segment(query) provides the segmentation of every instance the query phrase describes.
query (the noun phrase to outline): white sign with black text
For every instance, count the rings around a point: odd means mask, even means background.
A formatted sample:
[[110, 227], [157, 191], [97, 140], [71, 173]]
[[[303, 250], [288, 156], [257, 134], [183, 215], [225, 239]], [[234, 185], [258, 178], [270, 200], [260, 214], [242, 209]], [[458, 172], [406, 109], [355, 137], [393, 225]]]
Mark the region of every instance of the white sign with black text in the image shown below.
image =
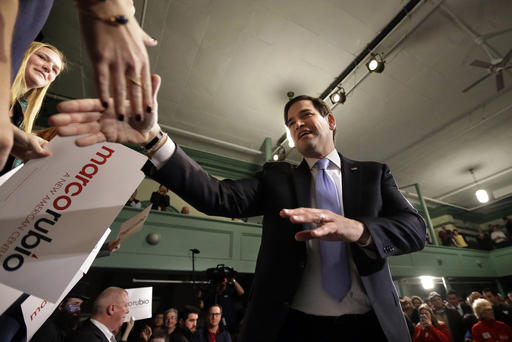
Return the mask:
[[128, 293], [129, 305], [130, 313], [125, 317], [125, 321], [129, 320], [131, 315], [136, 320], [151, 318], [152, 316], [152, 295], [153, 287], [142, 287], [144, 288], [139, 288], [125, 289]]

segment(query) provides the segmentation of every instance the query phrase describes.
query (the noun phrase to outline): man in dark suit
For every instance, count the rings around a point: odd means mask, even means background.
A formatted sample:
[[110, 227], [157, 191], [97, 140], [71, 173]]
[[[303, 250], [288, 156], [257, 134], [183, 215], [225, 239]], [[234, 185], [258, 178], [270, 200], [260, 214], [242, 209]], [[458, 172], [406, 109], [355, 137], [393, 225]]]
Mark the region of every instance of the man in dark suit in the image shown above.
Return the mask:
[[128, 298], [127, 292], [124, 289], [116, 287], [109, 287], [102, 292], [96, 299], [93, 305], [91, 318], [83, 323], [76, 333], [71, 337], [70, 342], [116, 342], [113, 332], [118, 330], [121, 326], [125, 317], [129, 313]]
[[[262, 171], [249, 178], [235, 181], [214, 179], [160, 131], [154, 116], [145, 124], [115, 122], [115, 113], [108, 111], [99, 114], [101, 103], [91, 100], [72, 101], [60, 105], [59, 110], [63, 113], [50, 119], [53, 125], [60, 126], [59, 133], [63, 135], [90, 134], [77, 140], [77, 144], [86, 145], [105, 140], [144, 145], [152, 162], [145, 169], [151, 177], [167, 186], [194, 207], [208, 214], [230, 217], [243, 217], [264, 215], [262, 237], [250, 299], [240, 337], [240, 341], [329, 341], [342, 339], [346, 341], [411, 341], [389, 270], [386, 257], [422, 250], [425, 239], [425, 224], [417, 212], [400, 193], [386, 165], [374, 162], [358, 162], [345, 158], [336, 151], [334, 145], [335, 118], [323, 101], [308, 96], [292, 99], [285, 107], [285, 119], [297, 149], [306, 159], [297, 167], [285, 162], [265, 164]], [[155, 94], [159, 85], [159, 76], [153, 76], [153, 87]], [[323, 242], [334, 241], [330, 251]], [[84, 125], [67, 126], [78, 121]], [[315, 191], [328, 187], [330, 192]], [[89, 112], [81, 115], [69, 114], [77, 112]]]

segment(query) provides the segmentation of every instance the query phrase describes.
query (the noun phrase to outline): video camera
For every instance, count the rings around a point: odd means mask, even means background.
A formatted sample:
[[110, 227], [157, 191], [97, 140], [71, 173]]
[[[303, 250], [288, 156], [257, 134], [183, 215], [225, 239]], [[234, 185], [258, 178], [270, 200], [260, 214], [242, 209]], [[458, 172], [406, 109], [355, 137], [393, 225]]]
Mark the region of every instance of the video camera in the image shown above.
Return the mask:
[[229, 280], [237, 276], [239, 274], [233, 269], [235, 268], [228, 266], [223, 265], [225, 264], [219, 264], [214, 268], [210, 268], [206, 270], [207, 278], [213, 283], [220, 283], [226, 278]]

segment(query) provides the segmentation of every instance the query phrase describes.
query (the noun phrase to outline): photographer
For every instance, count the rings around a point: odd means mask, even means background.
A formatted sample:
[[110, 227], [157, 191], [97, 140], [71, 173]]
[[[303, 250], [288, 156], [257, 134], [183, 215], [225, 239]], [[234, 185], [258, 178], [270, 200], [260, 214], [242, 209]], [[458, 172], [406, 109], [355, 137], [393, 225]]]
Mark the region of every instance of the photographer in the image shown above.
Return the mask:
[[233, 268], [225, 266], [221, 264], [215, 268], [207, 270], [207, 274], [212, 284], [205, 290], [204, 301], [205, 307], [210, 307], [215, 304], [221, 305], [222, 309], [224, 323], [228, 331], [234, 332], [238, 323], [235, 305], [236, 297], [241, 296], [245, 293], [244, 289], [236, 280], [237, 273]]
[[443, 322], [439, 321], [428, 305], [422, 304], [419, 308], [420, 318], [420, 322], [416, 325], [415, 329], [414, 338], [414, 342], [451, 342], [449, 331], [447, 325]]

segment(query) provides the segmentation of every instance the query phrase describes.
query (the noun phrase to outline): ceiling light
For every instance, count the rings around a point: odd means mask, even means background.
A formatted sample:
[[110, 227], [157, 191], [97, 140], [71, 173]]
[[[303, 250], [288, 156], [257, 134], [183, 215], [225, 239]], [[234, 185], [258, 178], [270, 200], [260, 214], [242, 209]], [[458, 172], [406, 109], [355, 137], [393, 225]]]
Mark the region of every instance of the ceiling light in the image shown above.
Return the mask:
[[366, 65], [369, 71], [372, 72], [381, 73], [384, 69], [384, 62], [380, 54], [372, 54], [372, 57]]
[[343, 88], [341, 88], [337, 91], [336, 91], [330, 95], [330, 99], [333, 105], [334, 104], [339, 103], [343, 104], [346, 100], [346, 94]]
[[275, 161], [277, 161], [284, 160], [286, 156], [286, 151], [283, 146], [278, 146], [277, 150], [273, 153], [272, 159]]
[[487, 203], [489, 200], [489, 196], [486, 190], [482, 189], [480, 189], [475, 192], [475, 196], [476, 195], [478, 201], [481, 203]]
[[474, 174], [474, 169], [472, 168], [471, 167], [468, 171], [470, 172], [472, 176], [476, 186], [477, 186], [477, 191], [476, 189], [475, 195], [477, 199], [480, 203], [487, 203], [489, 200], [489, 196], [486, 190], [482, 189]]
[[421, 276], [419, 277], [422, 285], [425, 290], [433, 289], [434, 287], [433, 277], [431, 276]]

